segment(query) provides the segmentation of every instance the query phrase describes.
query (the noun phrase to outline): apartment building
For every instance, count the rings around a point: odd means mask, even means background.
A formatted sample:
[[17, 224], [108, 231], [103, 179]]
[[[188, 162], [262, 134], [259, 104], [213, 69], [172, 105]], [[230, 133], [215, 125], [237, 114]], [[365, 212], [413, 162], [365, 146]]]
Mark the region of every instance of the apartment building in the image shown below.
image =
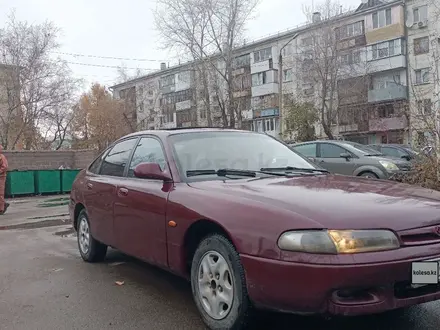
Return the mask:
[[[413, 109], [421, 107], [427, 111], [433, 106], [438, 84], [426, 80], [428, 67], [434, 82], [433, 66], [434, 52], [438, 52], [438, 20], [431, 18], [435, 11], [427, 4], [434, 0], [363, 0], [356, 10], [326, 18], [315, 12], [312, 22], [286, 32], [238, 47], [234, 49], [233, 70], [233, 95], [237, 115], [236, 126], [280, 137], [282, 129], [281, 120], [286, 107], [284, 103], [280, 108], [280, 91], [296, 99], [314, 103], [319, 110], [323, 100], [335, 109], [330, 125], [333, 135], [339, 138], [364, 143], [407, 143], [413, 140], [411, 125], [415, 120]], [[213, 125], [222, 127], [225, 113], [220, 110], [224, 96], [217, 85], [216, 70], [196, 63], [185, 64], [169, 68], [162, 64], [161, 70], [137, 79], [112, 87], [115, 97], [129, 100], [127, 110], [137, 122], [139, 129], [150, 129]], [[323, 82], [313, 78], [317, 63], [322, 60], [322, 54], [317, 54], [316, 39], [322, 39], [324, 30], [333, 35], [329, 40], [330, 53], [337, 57], [328, 89], [323, 94]], [[321, 138], [326, 137], [321, 124], [316, 122], [315, 129], [316, 135]], [[210, 71], [209, 83], [203, 82], [204, 76], [201, 69]], [[222, 66], [222, 61], [219, 56], [217, 65]], [[428, 36], [430, 47], [425, 45]], [[282, 69], [279, 61], [282, 57]]]
[[406, 24], [408, 43], [408, 74], [411, 88], [409, 90], [411, 104], [412, 136], [412, 141], [419, 144], [432, 143], [433, 135], [434, 132], [440, 132], [438, 121], [436, 119], [435, 113], [440, 107], [440, 2], [433, 0], [406, 0], [407, 11]]

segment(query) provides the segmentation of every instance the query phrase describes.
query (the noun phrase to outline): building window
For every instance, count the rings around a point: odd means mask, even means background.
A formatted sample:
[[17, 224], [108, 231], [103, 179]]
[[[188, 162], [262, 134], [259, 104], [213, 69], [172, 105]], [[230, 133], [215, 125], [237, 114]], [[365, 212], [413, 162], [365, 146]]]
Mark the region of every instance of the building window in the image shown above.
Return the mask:
[[337, 39], [339, 40], [341, 39], [352, 38], [364, 34], [364, 26], [363, 21], [359, 21], [351, 24], [346, 25], [341, 27], [336, 30]]
[[313, 45], [313, 41], [314, 41], [313, 37], [305, 37], [307, 38], [303, 38], [301, 41], [301, 45], [304, 46], [309, 46]]
[[175, 75], [173, 74], [167, 76], [161, 77], [159, 82], [160, 88], [161, 88], [173, 85], [175, 84]]
[[417, 102], [419, 113], [427, 115], [432, 113], [432, 100], [430, 99], [425, 99], [421, 100], [418, 100]]
[[361, 62], [361, 55], [360, 51], [356, 51], [352, 52], [341, 55], [340, 59], [342, 65], [348, 65], [357, 64]]
[[377, 59], [384, 58], [396, 55], [396, 48], [400, 47], [399, 43], [394, 40], [389, 41], [377, 44], [372, 46], [372, 59], [375, 60]]
[[291, 68], [289, 69], [283, 70], [283, 80], [284, 82], [288, 82], [292, 81], [292, 70]]
[[394, 114], [394, 108], [393, 104], [386, 104], [378, 107], [378, 114], [379, 118], [388, 118], [393, 116]]
[[264, 61], [272, 58], [272, 49], [273, 48], [270, 47], [254, 52], [254, 63]]
[[382, 76], [374, 77], [373, 80], [373, 90], [378, 90], [385, 89], [398, 85], [400, 85], [400, 74], [396, 73], [398, 74], [390, 74]]
[[374, 12], [372, 16], [373, 22], [373, 28], [375, 29], [384, 27], [392, 24], [392, 21], [391, 8], [387, 8], [389, 9], [382, 10], [375, 13]]
[[250, 66], [250, 54], [246, 54], [234, 58], [233, 61], [233, 68], [236, 69], [242, 68], [248, 66]]
[[429, 37], [427, 36], [425, 37], [414, 39], [414, 51], [415, 55], [417, 55], [429, 53]]
[[423, 6], [413, 8], [413, 13], [414, 23], [416, 24], [420, 22], [426, 22], [428, 19], [428, 7], [427, 5], [423, 5]]
[[429, 72], [429, 68], [423, 68], [425, 69], [421, 69], [415, 70], [416, 82], [416, 84], [420, 84], [429, 83], [430, 81]]
[[267, 72], [259, 72], [261, 73], [253, 74], [252, 77], [252, 86], [257, 86], [265, 84], [268, 82], [267, 79]]

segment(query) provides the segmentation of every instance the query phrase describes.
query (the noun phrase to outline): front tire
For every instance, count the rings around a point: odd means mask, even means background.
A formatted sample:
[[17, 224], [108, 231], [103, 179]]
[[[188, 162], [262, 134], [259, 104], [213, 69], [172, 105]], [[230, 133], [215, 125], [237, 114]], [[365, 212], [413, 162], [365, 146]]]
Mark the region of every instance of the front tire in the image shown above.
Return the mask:
[[80, 213], [78, 217], [78, 222], [77, 239], [79, 251], [83, 260], [87, 262], [99, 262], [104, 260], [106, 256], [107, 250], [107, 246], [99, 242], [91, 236], [90, 228], [90, 224], [87, 213], [84, 208]]
[[245, 278], [245, 273], [238, 254], [231, 242], [222, 235], [214, 234], [203, 239], [200, 243], [194, 255], [191, 270], [191, 282], [193, 298], [205, 324], [212, 330], [221, 330], [225, 329], [236, 330], [244, 329], [248, 326], [251, 319], [252, 307], [248, 296]]
[[371, 172], [365, 172], [361, 174], [360, 177], [368, 178], [373, 179], [377, 179], [379, 178], [375, 173]]

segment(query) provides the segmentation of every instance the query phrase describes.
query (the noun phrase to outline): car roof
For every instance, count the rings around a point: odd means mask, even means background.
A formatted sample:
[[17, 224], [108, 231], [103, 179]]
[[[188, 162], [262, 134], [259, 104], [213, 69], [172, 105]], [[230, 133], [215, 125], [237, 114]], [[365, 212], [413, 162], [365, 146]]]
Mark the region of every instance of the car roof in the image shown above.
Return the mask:
[[408, 145], [402, 144], [369, 144], [371, 145], [387, 147], [388, 145], [388, 147], [405, 148], [412, 148]]
[[119, 139], [123, 139], [143, 135], [149, 134], [158, 136], [158, 137], [162, 138], [173, 135], [189, 133], [206, 132], [239, 132], [246, 133], [263, 134], [261, 133], [245, 130], [233, 129], [229, 128], [209, 127], [189, 127], [187, 128], [175, 128], [155, 130], [145, 130], [132, 133], [124, 136]]
[[292, 144], [290, 145], [293, 146], [297, 146], [309, 144], [316, 143], [325, 143], [342, 144], [346, 143], [344, 144], [350, 143], [349, 141], [337, 140], [316, 140], [312, 141], [309, 141]]

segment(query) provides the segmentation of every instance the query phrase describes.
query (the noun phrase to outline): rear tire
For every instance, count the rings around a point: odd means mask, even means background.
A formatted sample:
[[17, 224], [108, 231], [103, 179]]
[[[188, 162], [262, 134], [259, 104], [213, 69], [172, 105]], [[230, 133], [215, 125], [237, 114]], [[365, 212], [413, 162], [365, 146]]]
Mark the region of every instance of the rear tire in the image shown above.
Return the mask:
[[193, 258], [191, 270], [191, 282], [193, 297], [196, 305], [201, 315], [202, 319], [209, 329], [216, 330], [230, 329], [231, 330], [239, 330], [246, 329], [250, 324], [252, 317], [252, 306], [248, 296], [244, 270], [240, 260], [239, 255], [231, 242], [222, 235], [214, 234], [203, 239], [196, 250]]
[[83, 260], [87, 262], [99, 262], [104, 260], [106, 256], [107, 250], [107, 245], [101, 243], [94, 239], [90, 231], [90, 225], [87, 213], [84, 208], [80, 213], [78, 217], [78, 222], [77, 239], [79, 251]]
[[379, 178], [375, 173], [371, 172], [365, 172], [360, 175], [358, 176], [366, 178], [379, 179]]

